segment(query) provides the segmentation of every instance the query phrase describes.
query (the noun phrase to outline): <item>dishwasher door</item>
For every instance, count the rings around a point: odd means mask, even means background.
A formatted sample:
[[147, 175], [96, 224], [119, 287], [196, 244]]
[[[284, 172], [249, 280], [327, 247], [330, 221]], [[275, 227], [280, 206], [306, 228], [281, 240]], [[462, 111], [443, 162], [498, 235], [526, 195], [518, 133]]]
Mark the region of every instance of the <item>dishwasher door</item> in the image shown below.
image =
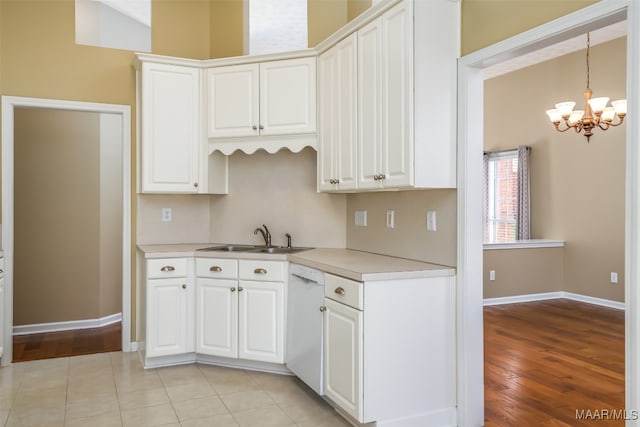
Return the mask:
[[288, 289], [287, 349], [286, 354], [286, 364], [289, 369], [319, 395], [324, 395], [323, 364], [323, 313], [320, 309], [324, 302], [324, 272], [295, 264], [290, 264], [290, 271]]

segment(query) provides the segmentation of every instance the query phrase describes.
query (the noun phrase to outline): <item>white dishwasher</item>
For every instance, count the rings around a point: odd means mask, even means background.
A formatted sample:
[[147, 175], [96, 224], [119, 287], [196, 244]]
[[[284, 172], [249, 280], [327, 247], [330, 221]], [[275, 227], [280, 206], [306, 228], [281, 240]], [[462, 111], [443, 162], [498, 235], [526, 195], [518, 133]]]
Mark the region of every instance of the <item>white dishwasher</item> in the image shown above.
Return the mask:
[[291, 263], [289, 268], [288, 299], [287, 340], [286, 364], [289, 369], [319, 395], [324, 395], [323, 364], [323, 322], [324, 290], [324, 272], [305, 266]]

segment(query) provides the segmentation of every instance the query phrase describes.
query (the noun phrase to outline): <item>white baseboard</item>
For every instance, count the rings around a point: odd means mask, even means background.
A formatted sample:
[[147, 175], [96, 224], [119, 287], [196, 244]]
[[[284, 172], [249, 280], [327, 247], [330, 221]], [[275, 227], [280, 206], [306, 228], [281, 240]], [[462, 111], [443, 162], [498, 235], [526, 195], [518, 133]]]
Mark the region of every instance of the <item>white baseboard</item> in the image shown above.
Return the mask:
[[13, 335], [21, 335], [41, 333], [83, 329], [103, 327], [108, 325], [122, 321], [122, 313], [117, 313], [102, 318], [60, 322], [46, 323], [27, 325], [19, 325], [13, 327]]
[[562, 298], [616, 309], [621, 310], [625, 310], [625, 303], [568, 292], [560, 291], [554, 292], [532, 294], [494, 298], [487, 298], [483, 300], [483, 305], [487, 306], [528, 302], [539, 301]]

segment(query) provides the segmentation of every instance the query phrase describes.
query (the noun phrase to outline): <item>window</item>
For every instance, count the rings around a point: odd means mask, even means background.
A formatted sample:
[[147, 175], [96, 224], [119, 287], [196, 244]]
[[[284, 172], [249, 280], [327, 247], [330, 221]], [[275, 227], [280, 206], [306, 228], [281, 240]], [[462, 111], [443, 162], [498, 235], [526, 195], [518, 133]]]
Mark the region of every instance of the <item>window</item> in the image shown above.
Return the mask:
[[529, 239], [529, 196], [528, 159], [529, 147], [522, 146], [518, 149], [484, 154], [485, 168], [484, 199], [484, 243], [498, 243]]
[[151, 0], [75, 0], [76, 33], [76, 44], [128, 50], [150, 52], [151, 48]]
[[307, 26], [307, 0], [245, 0], [245, 41], [249, 41], [245, 48], [245, 54], [262, 54], [293, 50], [307, 49], [308, 45]]

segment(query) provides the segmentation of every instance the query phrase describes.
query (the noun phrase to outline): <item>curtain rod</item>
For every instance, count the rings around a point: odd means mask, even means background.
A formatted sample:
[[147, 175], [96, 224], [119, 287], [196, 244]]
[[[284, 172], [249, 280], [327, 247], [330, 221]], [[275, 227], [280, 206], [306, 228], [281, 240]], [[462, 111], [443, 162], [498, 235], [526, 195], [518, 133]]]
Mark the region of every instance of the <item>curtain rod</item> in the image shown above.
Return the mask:
[[[483, 151], [484, 154], [500, 154], [505, 153], [514, 152], [518, 150], [518, 148], [515, 148], [511, 149], [496, 151]], [[531, 148], [531, 147], [527, 145], [523, 146], [528, 150], [532, 149]]]

